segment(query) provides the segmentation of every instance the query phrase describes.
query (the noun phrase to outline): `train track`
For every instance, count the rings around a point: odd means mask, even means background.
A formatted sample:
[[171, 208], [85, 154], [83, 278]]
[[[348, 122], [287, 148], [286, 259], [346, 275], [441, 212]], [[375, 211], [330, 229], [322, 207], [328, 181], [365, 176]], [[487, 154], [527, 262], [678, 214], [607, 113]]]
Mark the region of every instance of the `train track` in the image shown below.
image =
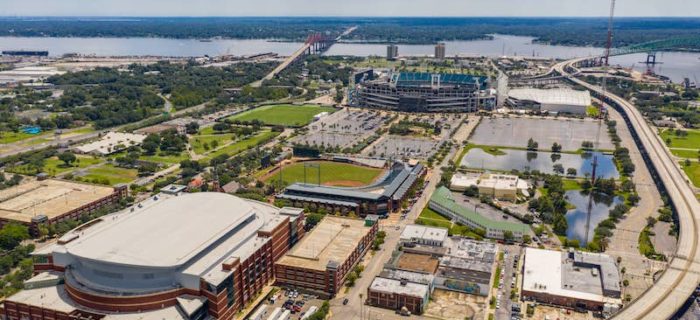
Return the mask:
[[655, 283], [634, 301], [624, 307], [613, 319], [670, 319], [693, 292], [700, 282], [700, 265], [697, 260], [700, 256], [700, 248], [698, 244], [700, 235], [700, 204], [695, 197], [693, 190], [680, 168], [673, 160], [660, 138], [647, 124], [641, 113], [629, 102], [622, 98], [576, 78], [566, 70], [586, 58], [580, 58], [557, 64], [554, 69], [568, 80], [586, 88], [621, 112], [651, 171], [658, 179], [659, 187], [666, 191], [676, 211], [680, 230], [677, 249], [670, 261], [667, 269]]

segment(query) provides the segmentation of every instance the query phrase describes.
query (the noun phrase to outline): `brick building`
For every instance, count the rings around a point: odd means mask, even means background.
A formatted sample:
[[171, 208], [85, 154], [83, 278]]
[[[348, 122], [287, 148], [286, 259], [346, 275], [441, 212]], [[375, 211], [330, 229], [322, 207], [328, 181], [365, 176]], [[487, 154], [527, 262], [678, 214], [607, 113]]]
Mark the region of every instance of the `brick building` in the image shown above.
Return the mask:
[[275, 263], [275, 272], [276, 282], [281, 285], [303, 289], [313, 292], [325, 297], [333, 297], [341, 287], [347, 275], [371, 246], [378, 230], [378, 223], [367, 227], [363, 220], [332, 216], [326, 216], [313, 230], [290, 251]]
[[259, 202], [241, 199], [224, 193], [195, 193], [191, 194], [159, 195], [121, 212], [99, 218], [72, 231], [60, 238], [56, 244], [41, 249], [33, 253], [37, 275], [27, 283], [26, 289], [4, 301], [2, 313], [8, 320], [25, 319], [80, 319], [89, 317], [93, 319], [203, 319], [209, 317], [220, 319], [230, 319], [260, 293], [263, 287], [273, 281], [273, 263], [286, 252], [295, 241], [303, 236], [303, 211], [294, 209], [281, 209]]

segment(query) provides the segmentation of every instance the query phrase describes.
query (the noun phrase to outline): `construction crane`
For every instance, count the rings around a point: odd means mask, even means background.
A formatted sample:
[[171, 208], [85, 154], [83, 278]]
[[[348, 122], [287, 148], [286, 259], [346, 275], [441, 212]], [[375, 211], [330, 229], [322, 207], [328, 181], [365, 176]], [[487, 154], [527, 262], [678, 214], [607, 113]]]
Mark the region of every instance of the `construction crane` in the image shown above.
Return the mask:
[[[594, 154], [593, 156], [591, 176], [591, 194], [589, 194], [587, 209], [587, 216], [585, 230], [585, 242], [589, 241], [590, 222], [592, 211], [594, 198], [593, 194], [597, 178], [598, 156], [595, 152], [599, 151], [600, 137], [602, 126], [602, 122], [604, 115], [604, 109], [605, 99], [602, 98], [600, 102], [601, 103], [598, 116], [598, 131], [597, 131], [595, 144], [593, 150]], [[604, 73], [602, 79], [602, 90], [605, 98], [605, 95], [607, 83], [607, 79], [609, 75], [609, 58], [612, 46], [613, 36], [613, 25], [615, 5], [615, 0], [611, 0], [610, 10], [610, 14], [608, 23], [607, 44], [604, 59]]]

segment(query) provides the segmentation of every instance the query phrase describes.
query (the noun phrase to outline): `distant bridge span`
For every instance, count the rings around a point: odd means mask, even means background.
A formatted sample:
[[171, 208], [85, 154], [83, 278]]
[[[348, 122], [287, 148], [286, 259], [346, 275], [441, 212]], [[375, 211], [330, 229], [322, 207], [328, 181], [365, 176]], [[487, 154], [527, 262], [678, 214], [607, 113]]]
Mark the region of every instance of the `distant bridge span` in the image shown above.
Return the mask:
[[255, 87], [259, 87], [263, 81], [272, 80], [277, 75], [299, 59], [307, 55], [324, 53], [327, 50], [336, 42], [341, 40], [344, 36], [348, 35], [358, 28], [354, 26], [349, 28], [337, 37], [333, 38], [326, 36], [320, 33], [315, 33], [308, 36], [304, 44], [297, 50], [288, 57], [279, 65], [261, 80], [251, 84]]

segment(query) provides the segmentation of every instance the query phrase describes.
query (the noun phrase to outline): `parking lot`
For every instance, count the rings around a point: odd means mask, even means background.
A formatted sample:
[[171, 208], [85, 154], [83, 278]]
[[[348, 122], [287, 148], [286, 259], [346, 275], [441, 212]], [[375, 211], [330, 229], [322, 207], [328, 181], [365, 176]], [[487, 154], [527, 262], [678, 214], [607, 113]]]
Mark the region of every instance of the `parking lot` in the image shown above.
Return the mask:
[[[290, 319], [301, 319], [309, 310], [313, 306], [320, 308], [324, 301], [313, 295], [304, 294], [294, 290], [287, 290], [283, 288], [266, 301], [262, 303], [267, 306], [267, 313], [268, 317], [277, 307], [282, 308], [282, 310], [289, 310], [291, 314]], [[262, 317], [262, 319], [267, 319], [267, 317]]]
[[357, 110], [345, 109], [322, 118], [320, 120], [313, 122], [308, 126], [309, 132], [301, 136], [294, 138], [292, 142], [312, 145], [332, 147], [348, 147], [362, 141], [376, 132], [382, 124], [390, 118], [388, 114], [377, 111]]
[[522, 251], [520, 246], [514, 246], [509, 245], [500, 247], [503, 251], [503, 260], [500, 264], [499, 285], [496, 291], [496, 319], [509, 319], [514, 320], [521, 319], [523, 312], [519, 298], [519, 290], [517, 281], [519, 272], [519, 266], [522, 259]]
[[363, 153], [370, 156], [376, 156], [384, 158], [403, 158], [426, 159], [433, 155], [438, 149], [440, 141], [429, 139], [410, 138], [392, 135], [388, 135], [381, 138], [377, 143], [366, 149]]
[[[523, 117], [512, 117], [508, 118], [483, 118], [469, 140], [473, 144], [522, 148], [526, 147], [530, 138], [539, 143], [539, 148], [549, 150], [554, 142], [561, 144], [564, 151], [575, 151], [580, 149], [583, 141], [595, 142], [599, 129], [599, 122], [591, 119], [545, 118]], [[604, 122], [600, 128], [600, 149], [613, 150], [614, 146], [607, 133], [607, 128]]]

